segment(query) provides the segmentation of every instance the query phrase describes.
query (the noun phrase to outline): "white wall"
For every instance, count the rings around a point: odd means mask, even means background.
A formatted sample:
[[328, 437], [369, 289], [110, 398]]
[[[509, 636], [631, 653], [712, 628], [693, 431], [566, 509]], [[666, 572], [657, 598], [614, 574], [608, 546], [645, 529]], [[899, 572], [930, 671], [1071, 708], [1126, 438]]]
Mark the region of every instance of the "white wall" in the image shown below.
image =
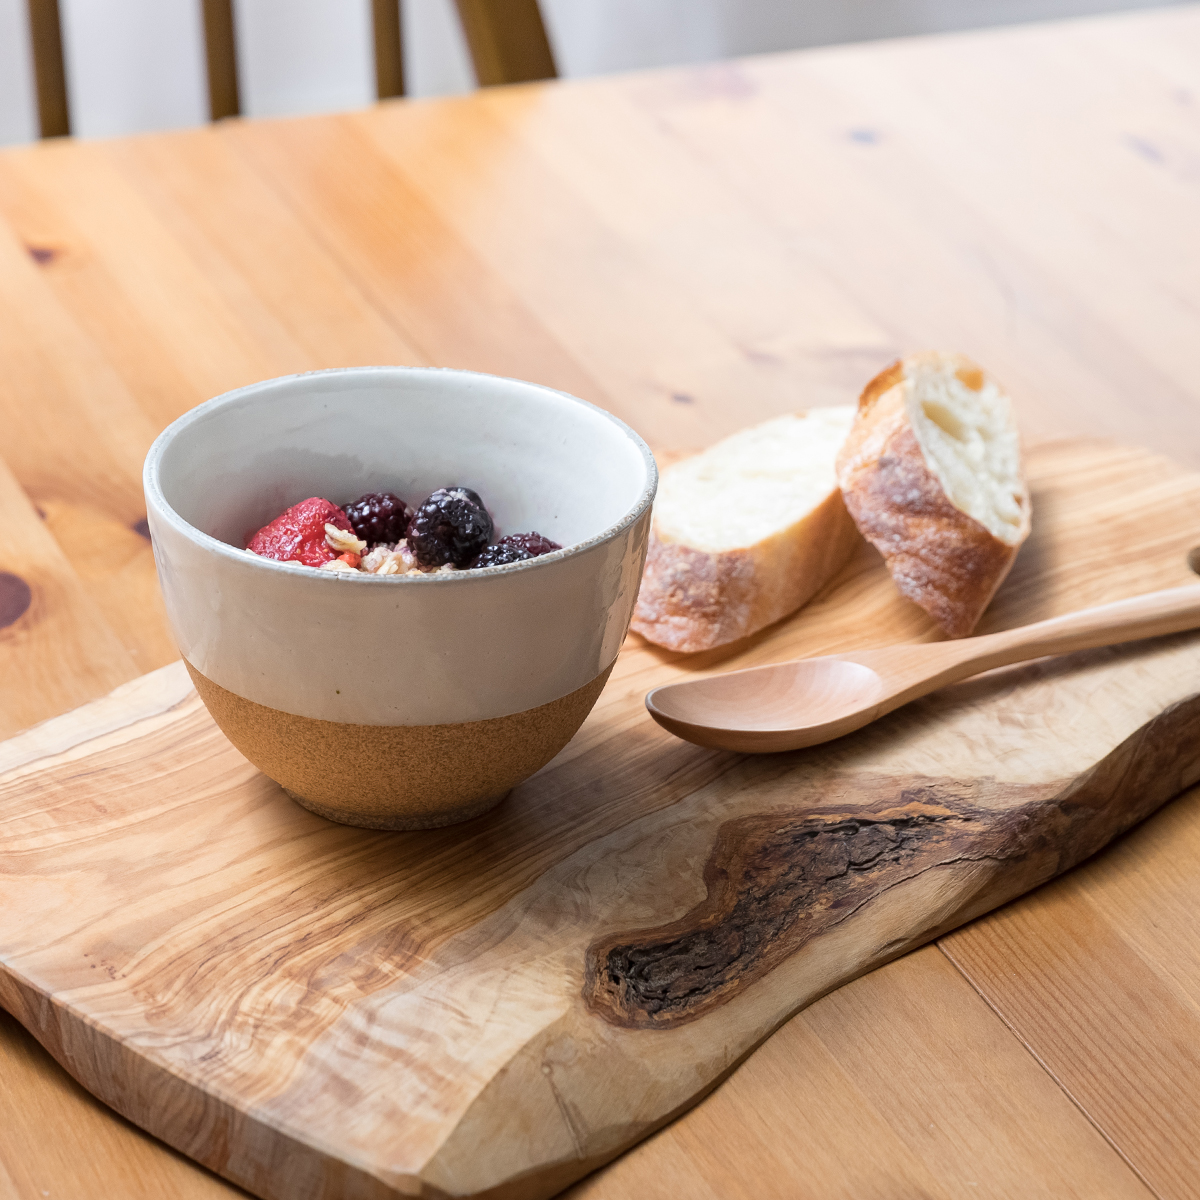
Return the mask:
[[59, 0], [73, 132], [82, 137], [114, 136], [128, 131], [165, 129], [202, 123], [208, 114], [206, 73], [201, 53], [202, 35], [200, 5], [186, 0]]
[[1158, 7], [1173, 0], [539, 0], [564, 75], [579, 76], [679, 62], [699, 62], [733, 56], [879, 38], [975, 28], [1139, 8]]
[[452, 0], [401, 0], [402, 40], [405, 51], [406, 90], [412, 96], [431, 96], [458, 93], [473, 90], [475, 83], [473, 70]]
[[[1163, 0], [540, 0], [562, 75], [569, 77], [838, 42], [973, 27], [1157, 5]], [[199, 0], [61, 0], [72, 120], [77, 135], [91, 137], [201, 123], [207, 115]], [[352, 109], [370, 103], [374, 95], [369, 0], [235, 0], [242, 109], [251, 116]], [[467, 91], [474, 83], [452, 0], [402, 0], [407, 82], [413, 96]], [[0, 0], [0, 143], [29, 140], [36, 126], [24, 0]]]
[[37, 135], [37, 119], [31, 63], [28, 54], [27, 0], [0, 0], [0, 144], [27, 141]]
[[[235, 0], [234, 9], [239, 71], [239, 89], [242, 112], [252, 116], [270, 116], [341, 110], [367, 106], [375, 100], [374, 68], [370, 8], [363, 0]], [[196, 0], [169, 0], [171, 4], [192, 3]]]

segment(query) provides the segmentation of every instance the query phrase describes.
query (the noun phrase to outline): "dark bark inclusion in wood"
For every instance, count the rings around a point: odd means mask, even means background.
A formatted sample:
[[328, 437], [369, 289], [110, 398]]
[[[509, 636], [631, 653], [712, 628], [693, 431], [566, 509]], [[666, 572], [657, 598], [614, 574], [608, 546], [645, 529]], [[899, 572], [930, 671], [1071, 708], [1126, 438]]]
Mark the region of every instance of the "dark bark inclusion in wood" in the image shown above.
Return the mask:
[[934, 868], [979, 864], [964, 876], [953, 918], [915, 928], [900, 943], [865, 954], [858, 968], [913, 947], [1009, 900], [1079, 863], [1200, 778], [1200, 695], [1168, 708], [1076, 780], [1029, 785], [916, 777], [831, 776], [810, 785], [812, 803], [802, 809], [736, 819], [721, 826], [705, 869], [706, 898], [681, 919], [659, 928], [615, 935], [596, 941], [587, 952], [584, 998], [592, 1012], [625, 1028], [670, 1028], [712, 1012], [807, 944], [891, 888]]

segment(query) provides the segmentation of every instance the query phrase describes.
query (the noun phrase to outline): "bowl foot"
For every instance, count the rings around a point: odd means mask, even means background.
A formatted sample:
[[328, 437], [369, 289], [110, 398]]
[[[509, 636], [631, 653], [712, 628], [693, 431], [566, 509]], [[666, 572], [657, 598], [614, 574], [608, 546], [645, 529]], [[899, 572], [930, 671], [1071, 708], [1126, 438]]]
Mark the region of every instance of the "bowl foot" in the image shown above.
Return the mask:
[[284, 792], [300, 806], [330, 821], [363, 828], [396, 831], [433, 829], [461, 823], [482, 815], [500, 804], [510, 793], [511, 789], [455, 809], [433, 813], [398, 813], [394, 815], [359, 813], [353, 811], [333, 808], [307, 799], [285, 787]]

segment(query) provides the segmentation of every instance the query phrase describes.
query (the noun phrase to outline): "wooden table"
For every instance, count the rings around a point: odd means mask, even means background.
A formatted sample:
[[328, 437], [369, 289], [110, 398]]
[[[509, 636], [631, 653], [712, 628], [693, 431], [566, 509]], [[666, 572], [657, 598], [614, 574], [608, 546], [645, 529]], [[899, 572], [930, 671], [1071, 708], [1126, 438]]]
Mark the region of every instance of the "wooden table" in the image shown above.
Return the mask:
[[[1029, 440], [1085, 433], [1145, 445], [1200, 468], [1200, 8], [812, 52], [600, 81], [525, 87], [340, 116], [246, 123], [104, 143], [41, 145], [0, 154], [0, 572], [0, 734], [6, 735], [86, 701], [177, 655], [162, 615], [144, 523], [140, 465], [154, 434], [193, 403], [255, 379], [325, 366], [388, 362], [445, 364], [531, 378], [574, 392], [623, 416], [663, 452], [699, 447], [737, 427], [798, 406], [849, 401], [873, 372], [905, 348], [954, 347], [976, 356], [1010, 385]], [[788, 1023], [702, 1105], [570, 1193], [578, 1200], [661, 1197], [1180, 1197], [1200, 1195], [1200, 1075], [1191, 1071], [1200, 1024], [1200, 794], [1189, 794], [1096, 861], [1004, 910], [831, 994]], [[93, 1102], [12, 1020], [0, 1020], [0, 1195], [208, 1198], [237, 1192]]]

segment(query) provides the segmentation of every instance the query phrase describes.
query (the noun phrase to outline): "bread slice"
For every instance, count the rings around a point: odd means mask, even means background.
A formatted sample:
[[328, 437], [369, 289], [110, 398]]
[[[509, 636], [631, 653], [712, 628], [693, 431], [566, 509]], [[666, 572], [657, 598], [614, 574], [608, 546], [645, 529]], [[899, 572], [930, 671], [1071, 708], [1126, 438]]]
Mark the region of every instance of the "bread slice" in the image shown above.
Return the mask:
[[926, 610], [951, 638], [969, 635], [1006, 575], [1030, 530], [1031, 502], [1021, 467], [1019, 438], [1008, 395], [970, 359], [957, 354], [930, 352], [910, 356], [888, 367], [867, 385], [860, 399], [854, 426], [838, 457], [837, 472], [846, 505], [861, 532], [881, 552], [900, 592]]
[[677, 651], [694, 652], [723, 645], [773, 623], [808, 601], [845, 561], [860, 540], [838, 490], [835, 471], [836, 455], [855, 418], [854, 406], [839, 406], [786, 415], [730, 436], [700, 454], [664, 469], [655, 504], [647, 563], [631, 628], [655, 643]]

